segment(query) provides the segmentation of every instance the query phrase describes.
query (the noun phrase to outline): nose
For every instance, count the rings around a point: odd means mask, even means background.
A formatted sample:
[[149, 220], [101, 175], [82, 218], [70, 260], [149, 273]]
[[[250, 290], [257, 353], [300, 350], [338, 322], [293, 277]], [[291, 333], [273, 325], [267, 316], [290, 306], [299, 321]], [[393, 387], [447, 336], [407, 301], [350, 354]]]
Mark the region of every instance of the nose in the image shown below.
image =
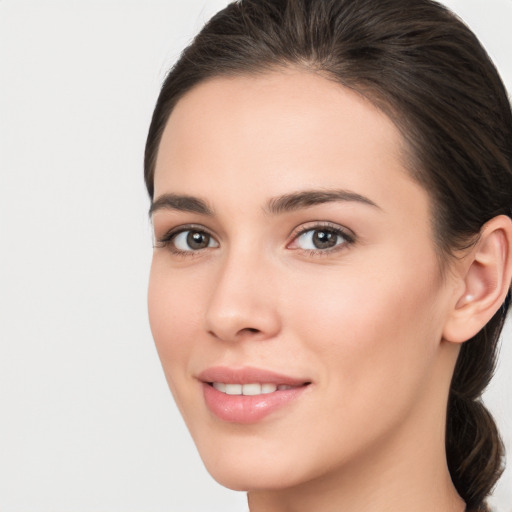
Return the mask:
[[263, 340], [270, 339], [279, 333], [281, 325], [277, 304], [277, 293], [272, 276], [271, 265], [265, 262], [261, 255], [253, 254], [232, 254], [218, 267], [205, 317], [207, 332], [216, 338], [225, 341], [240, 341], [244, 339]]

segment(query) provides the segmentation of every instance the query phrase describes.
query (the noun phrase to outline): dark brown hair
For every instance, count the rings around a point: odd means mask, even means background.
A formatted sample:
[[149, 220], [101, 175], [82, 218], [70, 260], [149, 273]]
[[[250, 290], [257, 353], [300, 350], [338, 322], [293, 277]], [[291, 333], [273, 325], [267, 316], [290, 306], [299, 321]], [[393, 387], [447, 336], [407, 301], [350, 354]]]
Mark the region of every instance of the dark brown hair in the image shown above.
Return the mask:
[[[212, 18], [182, 55], [165, 80], [155, 108], [148, 136], [145, 157], [145, 181], [152, 199], [155, 162], [163, 130], [176, 102], [196, 85], [212, 77], [259, 73], [285, 66], [300, 67], [320, 74], [365, 96], [393, 120], [407, 142], [410, 172], [428, 191], [432, 200], [436, 239], [441, 260], [446, 261], [455, 251], [473, 243], [485, 222], [500, 214], [512, 216], [512, 114], [506, 92], [495, 68], [474, 34], [445, 7], [431, 0], [241, 0], [231, 4]], [[493, 419], [481, 402], [481, 396], [494, 372], [498, 340], [510, 301], [510, 292], [505, 303], [486, 326], [474, 338], [463, 344], [454, 372], [448, 404], [446, 447], [448, 465], [455, 487], [470, 509], [481, 507], [501, 474], [503, 463], [503, 446]]]

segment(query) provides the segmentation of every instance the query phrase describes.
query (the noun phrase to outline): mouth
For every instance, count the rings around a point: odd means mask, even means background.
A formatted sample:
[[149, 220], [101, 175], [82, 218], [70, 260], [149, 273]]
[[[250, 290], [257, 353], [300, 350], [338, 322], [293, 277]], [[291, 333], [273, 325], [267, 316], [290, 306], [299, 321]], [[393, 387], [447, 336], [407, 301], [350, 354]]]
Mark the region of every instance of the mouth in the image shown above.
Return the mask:
[[[208, 384], [218, 391], [225, 394], [235, 396], [235, 395], [252, 396], [264, 395], [281, 391], [290, 390], [301, 386], [295, 386], [284, 384], [277, 385], [273, 383], [250, 383], [246, 384], [217, 382], [209, 382]], [[302, 385], [309, 385], [308, 381]]]
[[313, 381], [278, 374], [265, 370], [250, 368], [235, 369], [223, 367], [213, 367], [203, 372], [198, 377], [202, 384], [205, 403], [206, 407], [216, 418], [229, 423], [235, 423], [246, 424], [259, 422], [279, 410], [285, 412], [291, 408], [311, 385]]

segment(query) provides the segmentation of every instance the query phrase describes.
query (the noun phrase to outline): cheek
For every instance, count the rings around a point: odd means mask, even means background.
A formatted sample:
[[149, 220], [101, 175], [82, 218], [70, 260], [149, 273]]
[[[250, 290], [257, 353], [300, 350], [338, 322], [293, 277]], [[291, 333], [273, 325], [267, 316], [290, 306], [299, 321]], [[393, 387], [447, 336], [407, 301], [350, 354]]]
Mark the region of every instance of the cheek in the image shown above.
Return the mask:
[[301, 289], [311, 291], [299, 297], [290, 291], [288, 295], [296, 297], [293, 307], [293, 323], [296, 336], [303, 339], [312, 358], [316, 357], [326, 364], [326, 381], [337, 387], [349, 387], [350, 391], [345, 396], [378, 396], [390, 388], [404, 394], [419, 386], [433, 360], [442, 325], [435, 282], [436, 268], [430, 259], [424, 263], [422, 275], [418, 276], [415, 266], [405, 266], [398, 255], [388, 254], [363, 268], [345, 267], [324, 274], [304, 274], [296, 279], [302, 279]]
[[[436, 313], [428, 306], [436, 303], [436, 294], [431, 284], [431, 277], [418, 281], [407, 271], [385, 274], [383, 267], [362, 273], [342, 268], [337, 276], [303, 275], [301, 289], [315, 291], [295, 299], [294, 304], [288, 303], [290, 315], [288, 324], [293, 325], [294, 339], [300, 340], [304, 358], [321, 371], [318, 386], [322, 402], [313, 416], [319, 420], [313, 424], [305, 416], [304, 423], [309, 425], [311, 439], [333, 438], [337, 442], [316, 444], [317, 455], [311, 454], [312, 459], [322, 454], [324, 461], [335, 466], [340, 460], [351, 457], [360, 450], [374, 449], [379, 439], [398, 428], [418, 405], [435, 360], [438, 335], [432, 318]], [[349, 275], [365, 276], [358, 279]]]
[[169, 388], [180, 411], [184, 418], [188, 418], [187, 412], [197, 407], [198, 396], [194, 387], [190, 385], [190, 366], [191, 356], [197, 349], [198, 331], [201, 325], [201, 307], [200, 298], [205, 295], [199, 292], [204, 289], [196, 279], [183, 279], [183, 274], [178, 271], [169, 269], [165, 262], [165, 258], [162, 254], [154, 256], [151, 268], [148, 291], [148, 309], [150, 326], [155, 344]]
[[186, 373], [186, 361], [193, 347], [190, 341], [192, 334], [200, 324], [201, 312], [199, 284], [190, 279], [185, 282], [179, 278], [180, 272], [167, 269], [164, 258], [155, 255], [151, 268], [148, 292], [148, 309], [150, 326], [157, 350], [170, 386], [175, 376]]

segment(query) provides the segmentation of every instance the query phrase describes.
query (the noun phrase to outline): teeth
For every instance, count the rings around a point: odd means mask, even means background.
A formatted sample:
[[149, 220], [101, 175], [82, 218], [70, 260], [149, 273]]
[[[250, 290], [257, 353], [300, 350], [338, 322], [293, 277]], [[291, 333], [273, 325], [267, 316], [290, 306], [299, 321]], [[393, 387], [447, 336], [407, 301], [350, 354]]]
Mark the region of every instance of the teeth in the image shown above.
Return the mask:
[[229, 395], [241, 395], [242, 393], [242, 385], [240, 384], [225, 384], [225, 393]]
[[277, 386], [273, 384], [262, 384], [261, 387], [261, 392], [262, 394], [266, 394], [274, 392], [277, 390]]
[[261, 383], [238, 384], [229, 384], [218, 382], [213, 382], [212, 384], [215, 389], [229, 395], [236, 395], [253, 396], [272, 393], [278, 390], [292, 389], [294, 386], [282, 385], [278, 386], [271, 383], [267, 383], [259, 384]]
[[224, 392], [225, 394], [226, 390], [226, 384], [222, 383], [214, 382], [213, 385], [213, 387], [219, 391]]
[[243, 395], [252, 396], [261, 394], [261, 385], [257, 383], [253, 383], [255, 384], [244, 384], [242, 387], [242, 393]]

